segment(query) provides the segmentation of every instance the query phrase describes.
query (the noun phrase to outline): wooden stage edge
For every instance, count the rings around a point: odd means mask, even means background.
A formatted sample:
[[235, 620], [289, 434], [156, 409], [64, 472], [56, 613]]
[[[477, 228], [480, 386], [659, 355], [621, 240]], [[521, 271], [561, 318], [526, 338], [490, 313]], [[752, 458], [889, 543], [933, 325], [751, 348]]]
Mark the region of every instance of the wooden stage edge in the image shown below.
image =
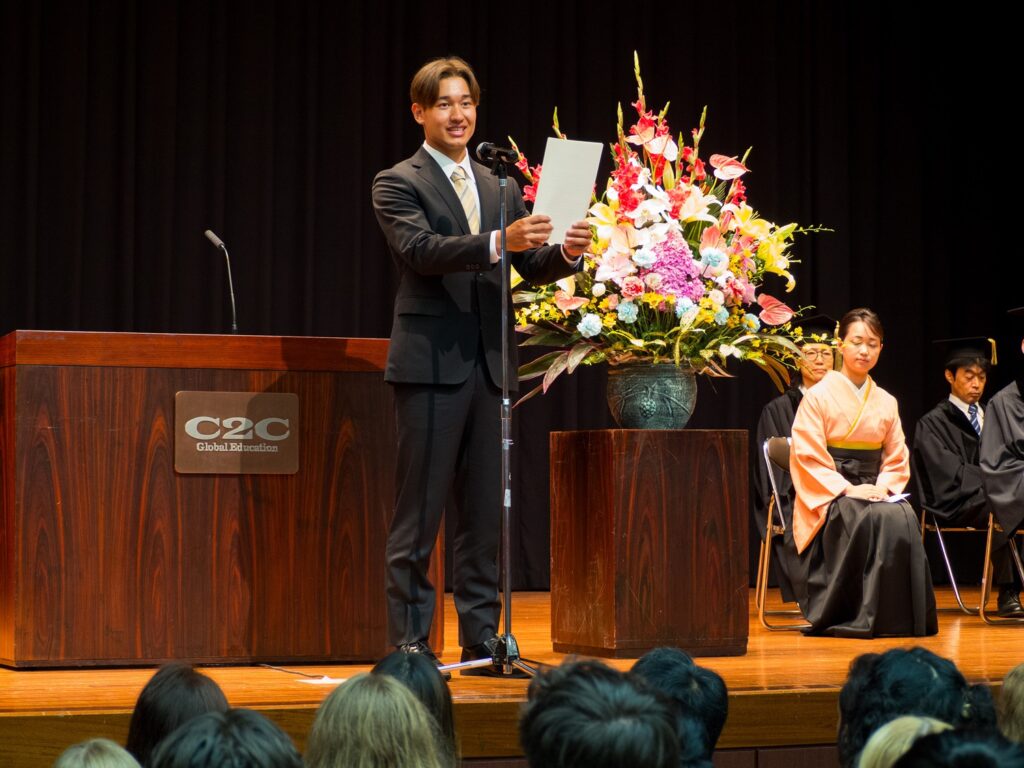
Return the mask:
[[[863, 653], [920, 645], [955, 661], [969, 681], [990, 684], [997, 695], [1003, 675], [1024, 660], [1024, 626], [990, 627], [957, 611], [941, 610], [939, 635], [929, 638], [853, 640], [803, 637], [799, 632], [767, 632], [754, 616], [751, 590], [750, 637], [746, 656], [697, 659], [723, 676], [730, 690], [729, 716], [719, 744], [724, 759], [730, 750], [834, 744], [837, 724], [837, 697], [853, 658]], [[152, 668], [29, 671], [0, 669], [0, 766], [48, 766], [66, 746], [99, 735], [123, 743], [135, 698], [152, 673]], [[451, 683], [463, 758], [468, 759], [518, 756], [517, 717], [528, 683], [456, 676]], [[333, 686], [304, 683], [299, 676], [261, 667], [208, 667], [204, 670], [222, 686], [232, 706], [259, 709], [283, 727], [302, 749], [316, 710]], [[516, 593], [513, 603], [514, 632], [524, 655], [547, 664], [558, 664], [565, 656], [552, 651], [548, 592]], [[368, 670], [366, 665], [292, 666], [288, 669], [343, 679]], [[446, 606], [445, 661], [458, 661], [457, 631], [450, 595]], [[954, 606], [949, 589], [938, 590], [940, 609]], [[615, 668], [628, 669], [632, 660], [607, 660]], [[978, 590], [967, 589], [967, 599], [976, 599]]]

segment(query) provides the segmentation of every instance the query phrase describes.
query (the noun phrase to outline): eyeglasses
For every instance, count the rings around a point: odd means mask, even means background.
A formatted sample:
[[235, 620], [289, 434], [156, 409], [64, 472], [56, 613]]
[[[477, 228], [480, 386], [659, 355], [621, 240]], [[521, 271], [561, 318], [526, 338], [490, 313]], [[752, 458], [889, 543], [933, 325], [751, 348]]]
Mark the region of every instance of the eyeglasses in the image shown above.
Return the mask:
[[807, 359], [813, 361], [831, 359], [833, 359], [833, 353], [831, 349], [818, 349], [814, 350], [806, 350], [802, 351], [802, 355]]

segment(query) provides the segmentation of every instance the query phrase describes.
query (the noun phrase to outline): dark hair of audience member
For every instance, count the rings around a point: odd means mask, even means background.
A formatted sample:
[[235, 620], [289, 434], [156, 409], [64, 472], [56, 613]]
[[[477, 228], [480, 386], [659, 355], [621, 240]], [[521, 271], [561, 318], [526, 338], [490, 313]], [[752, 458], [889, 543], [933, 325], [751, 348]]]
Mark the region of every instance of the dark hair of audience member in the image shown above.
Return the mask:
[[446, 740], [448, 751], [457, 758], [457, 744], [454, 723], [452, 698], [448, 687], [434, 663], [422, 654], [413, 654], [395, 651], [381, 659], [372, 670], [372, 674], [383, 674], [394, 678], [407, 687], [434, 717], [441, 737]]
[[111, 740], [102, 738], [95, 738], [73, 745], [63, 752], [53, 764], [53, 768], [139, 768], [139, 764], [129, 752]]
[[950, 730], [920, 737], [895, 764], [896, 768], [1024, 768], [1024, 746], [1010, 741], [995, 731]]
[[999, 700], [998, 715], [999, 728], [1005, 737], [1015, 742], [1024, 743], [1024, 664], [1020, 664], [1010, 671], [1004, 678]]
[[992, 697], [986, 685], [969, 685], [953, 662], [920, 647], [909, 649], [892, 649], [881, 654], [864, 654], [853, 661], [848, 678], [841, 691], [839, 699], [840, 719], [838, 745], [841, 766], [852, 766], [871, 734], [880, 726], [901, 715], [916, 715], [936, 718], [957, 728], [993, 729], [995, 725], [995, 711]]
[[174, 662], [162, 666], [148, 682], [139, 694], [130, 722], [126, 748], [142, 766], [147, 766], [152, 752], [163, 739], [192, 718], [210, 712], [226, 712], [229, 707], [226, 697], [216, 682], [186, 663]]
[[668, 702], [639, 679], [629, 677], [596, 661], [568, 662], [539, 675], [530, 682], [528, 697], [520, 722], [520, 740], [531, 767], [541, 768], [678, 768], [679, 750], [675, 719]]
[[195, 717], [166, 738], [153, 753], [151, 764], [154, 768], [303, 768], [302, 760], [292, 741], [279, 727], [257, 712], [245, 709], [230, 709], [225, 712], [211, 712]]
[[411, 691], [392, 676], [381, 674], [361, 674], [355, 676], [335, 689], [319, 707], [308, 738], [305, 757], [308, 768], [437, 768], [454, 765], [454, 757], [449, 754], [433, 717]]
[[[641, 677], [652, 687], [663, 693], [675, 703], [681, 718], [691, 719], [700, 725], [703, 756], [709, 759], [717, 743], [728, 714], [728, 692], [723, 679], [712, 670], [698, 666], [688, 654], [678, 648], [664, 647], [652, 650], [639, 659], [632, 668], [632, 673]], [[680, 749], [687, 752], [687, 746], [680, 733]]]

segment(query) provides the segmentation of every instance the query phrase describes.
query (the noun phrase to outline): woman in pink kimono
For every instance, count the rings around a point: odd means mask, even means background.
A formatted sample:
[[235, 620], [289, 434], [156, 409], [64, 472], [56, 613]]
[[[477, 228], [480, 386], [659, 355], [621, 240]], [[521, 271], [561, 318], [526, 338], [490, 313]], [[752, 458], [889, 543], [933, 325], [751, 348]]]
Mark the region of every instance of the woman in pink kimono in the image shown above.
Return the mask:
[[909, 457], [895, 399], [876, 385], [869, 375], [878, 360], [884, 335], [880, 320], [872, 310], [862, 308], [849, 311], [839, 324], [841, 372], [829, 371], [821, 381], [808, 390], [797, 411], [792, 431], [791, 471], [795, 492], [793, 534], [807, 587], [801, 607], [811, 626], [807, 633], [859, 638], [931, 635], [938, 630], [929, 566], [922, 544], [918, 517], [908, 502], [887, 499], [902, 492], [909, 478]]

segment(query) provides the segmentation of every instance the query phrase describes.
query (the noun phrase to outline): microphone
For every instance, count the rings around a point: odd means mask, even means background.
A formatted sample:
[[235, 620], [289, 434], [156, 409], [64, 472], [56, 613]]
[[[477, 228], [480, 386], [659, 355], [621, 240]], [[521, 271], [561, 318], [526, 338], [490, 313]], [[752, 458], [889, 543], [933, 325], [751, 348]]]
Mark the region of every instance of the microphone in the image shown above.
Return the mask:
[[207, 238], [215, 247], [220, 248], [225, 248], [223, 241], [214, 233], [211, 230], [207, 229], [204, 233]]
[[238, 333], [237, 319], [235, 301], [235, 294], [233, 288], [230, 260], [225, 244], [213, 231], [208, 229], [203, 233], [206, 237], [214, 246], [223, 251], [226, 262], [232, 313], [232, 323], [231, 330], [234, 335]]
[[518, 159], [518, 153], [513, 149], [504, 147], [500, 147], [490, 142], [481, 142], [476, 149], [476, 157], [483, 163], [492, 163], [497, 161], [511, 163], [515, 163]]

